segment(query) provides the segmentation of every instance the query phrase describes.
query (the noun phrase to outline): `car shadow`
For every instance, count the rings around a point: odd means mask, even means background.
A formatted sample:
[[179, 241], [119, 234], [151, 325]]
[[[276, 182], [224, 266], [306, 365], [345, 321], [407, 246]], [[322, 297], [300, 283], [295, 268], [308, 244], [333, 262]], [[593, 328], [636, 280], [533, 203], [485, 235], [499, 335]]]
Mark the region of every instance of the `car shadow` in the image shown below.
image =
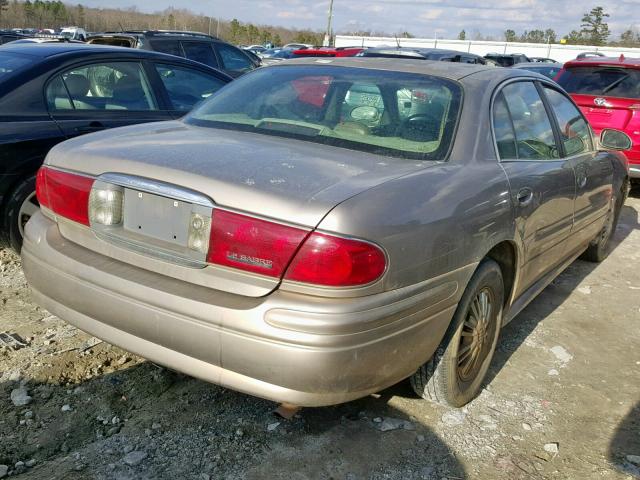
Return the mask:
[[[274, 403], [222, 388], [142, 361], [125, 369], [105, 373], [76, 383], [28, 380], [25, 385], [32, 402], [16, 408], [9, 400], [12, 390], [21, 385], [15, 380], [0, 383], [0, 423], [0, 464], [8, 465], [23, 478], [43, 480], [110, 479], [202, 479], [356, 479], [373, 478], [440, 479], [466, 479], [465, 469], [451, 449], [429, 426], [390, 406], [387, 397], [370, 397], [337, 406], [307, 409], [287, 422], [273, 414]], [[131, 450], [147, 455], [139, 464], [128, 465], [125, 459]], [[103, 343], [91, 356], [105, 358], [99, 351], [108, 352], [110, 347]], [[15, 462], [35, 460], [35, 466], [14, 468]]]
[[640, 478], [640, 402], [637, 402], [617, 427], [609, 446], [608, 459], [618, 470], [635, 478]]

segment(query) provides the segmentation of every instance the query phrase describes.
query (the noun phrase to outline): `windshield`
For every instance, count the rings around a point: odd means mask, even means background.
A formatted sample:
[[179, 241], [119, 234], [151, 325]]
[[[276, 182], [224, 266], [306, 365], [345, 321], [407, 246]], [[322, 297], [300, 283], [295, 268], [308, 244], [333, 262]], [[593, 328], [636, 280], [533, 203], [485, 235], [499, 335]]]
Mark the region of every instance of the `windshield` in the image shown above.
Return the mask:
[[451, 144], [461, 102], [462, 92], [458, 83], [432, 76], [388, 71], [328, 66], [292, 65], [262, 69], [233, 82], [216, 94], [186, 117], [186, 123], [202, 126], [246, 131], [291, 138], [391, 156], [424, 160], [444, 160]]
[[4, 80], [8, 78], [13, 74], [21, 70], [33, 62], [30, 58], [15, 55], [2, 52], [4, 53], [0, 53], [0, 81]]
[[62, 31], [60, 34], [60, 36], [65, 37], [63, 38], [73, 39], [74, 35], [75, 32], [71, 31]]
[[636, 99], [640, 99], [640, 70], [629, 68], [605, 67], [578, 67], [566, 69], [556, 81], [568, 92], [578, 94], [604, 96]]

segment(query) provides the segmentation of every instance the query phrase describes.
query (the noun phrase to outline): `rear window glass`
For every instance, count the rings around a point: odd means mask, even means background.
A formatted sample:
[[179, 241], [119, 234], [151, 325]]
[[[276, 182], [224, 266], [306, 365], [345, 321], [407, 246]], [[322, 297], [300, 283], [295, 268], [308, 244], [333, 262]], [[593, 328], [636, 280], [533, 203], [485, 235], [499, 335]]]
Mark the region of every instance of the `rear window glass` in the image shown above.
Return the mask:
[[0, 53], [0, 80], [3, 80], [9, 77], [14, 73], [17, 72], [31, 64], [32, 60], [28, 58], [11, 54], [4, 53]]
[[154, 51], [156, 51], [172, 55], [179, 56], [184, 56], [182, 50], [178, 41], [168, 40], [154, 40], [149, 42]]
[[204, 126], [254, 132], [297, 139], [385, 155], [424, 160], [444, 160], [452, 141], [462, 97], [461, 87], [453, 81], [427, 75], [327, 66], [287, 66], [260, 70], [233, 82], [195, 110], [185, 119], [188, 123]]
[[556, 81], [568, 92], [578, 94], [640, 99], [640, 70], [611, 67], [578, 67], [566, 69]]

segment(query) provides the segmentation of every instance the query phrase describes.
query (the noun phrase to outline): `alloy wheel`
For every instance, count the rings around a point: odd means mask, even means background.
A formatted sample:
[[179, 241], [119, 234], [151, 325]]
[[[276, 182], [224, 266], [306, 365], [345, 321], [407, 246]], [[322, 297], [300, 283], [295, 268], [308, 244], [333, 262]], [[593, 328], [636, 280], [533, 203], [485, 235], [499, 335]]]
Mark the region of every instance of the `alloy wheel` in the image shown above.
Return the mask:
[[458, 347], [457, 362], [457, 373], [460, 380], [464, 382], [472, 381], [476, 376], [491, 347], [492, 340], [495, 333], [496, 323], [493, 319], [494, 303], [494, 296], [491, 289], [485, 287], [478, 292], [472, 301], [463, 324]]

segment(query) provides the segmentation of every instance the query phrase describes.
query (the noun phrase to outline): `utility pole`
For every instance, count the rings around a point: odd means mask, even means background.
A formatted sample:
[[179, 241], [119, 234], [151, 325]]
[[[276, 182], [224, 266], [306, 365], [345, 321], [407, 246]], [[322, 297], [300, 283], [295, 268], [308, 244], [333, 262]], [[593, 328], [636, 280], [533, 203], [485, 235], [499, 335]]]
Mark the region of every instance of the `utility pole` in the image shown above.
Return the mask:
[[327, 28], [324, 41], [324, 46], [330, 46], [332, 38], [332, 27], [333, 5], [333, 0], [330, 0], [328, 14], [328, 19]]
[[208, 34], [211, 35], [212, 18], [209, 15], [209, 23], [208, 30]]

